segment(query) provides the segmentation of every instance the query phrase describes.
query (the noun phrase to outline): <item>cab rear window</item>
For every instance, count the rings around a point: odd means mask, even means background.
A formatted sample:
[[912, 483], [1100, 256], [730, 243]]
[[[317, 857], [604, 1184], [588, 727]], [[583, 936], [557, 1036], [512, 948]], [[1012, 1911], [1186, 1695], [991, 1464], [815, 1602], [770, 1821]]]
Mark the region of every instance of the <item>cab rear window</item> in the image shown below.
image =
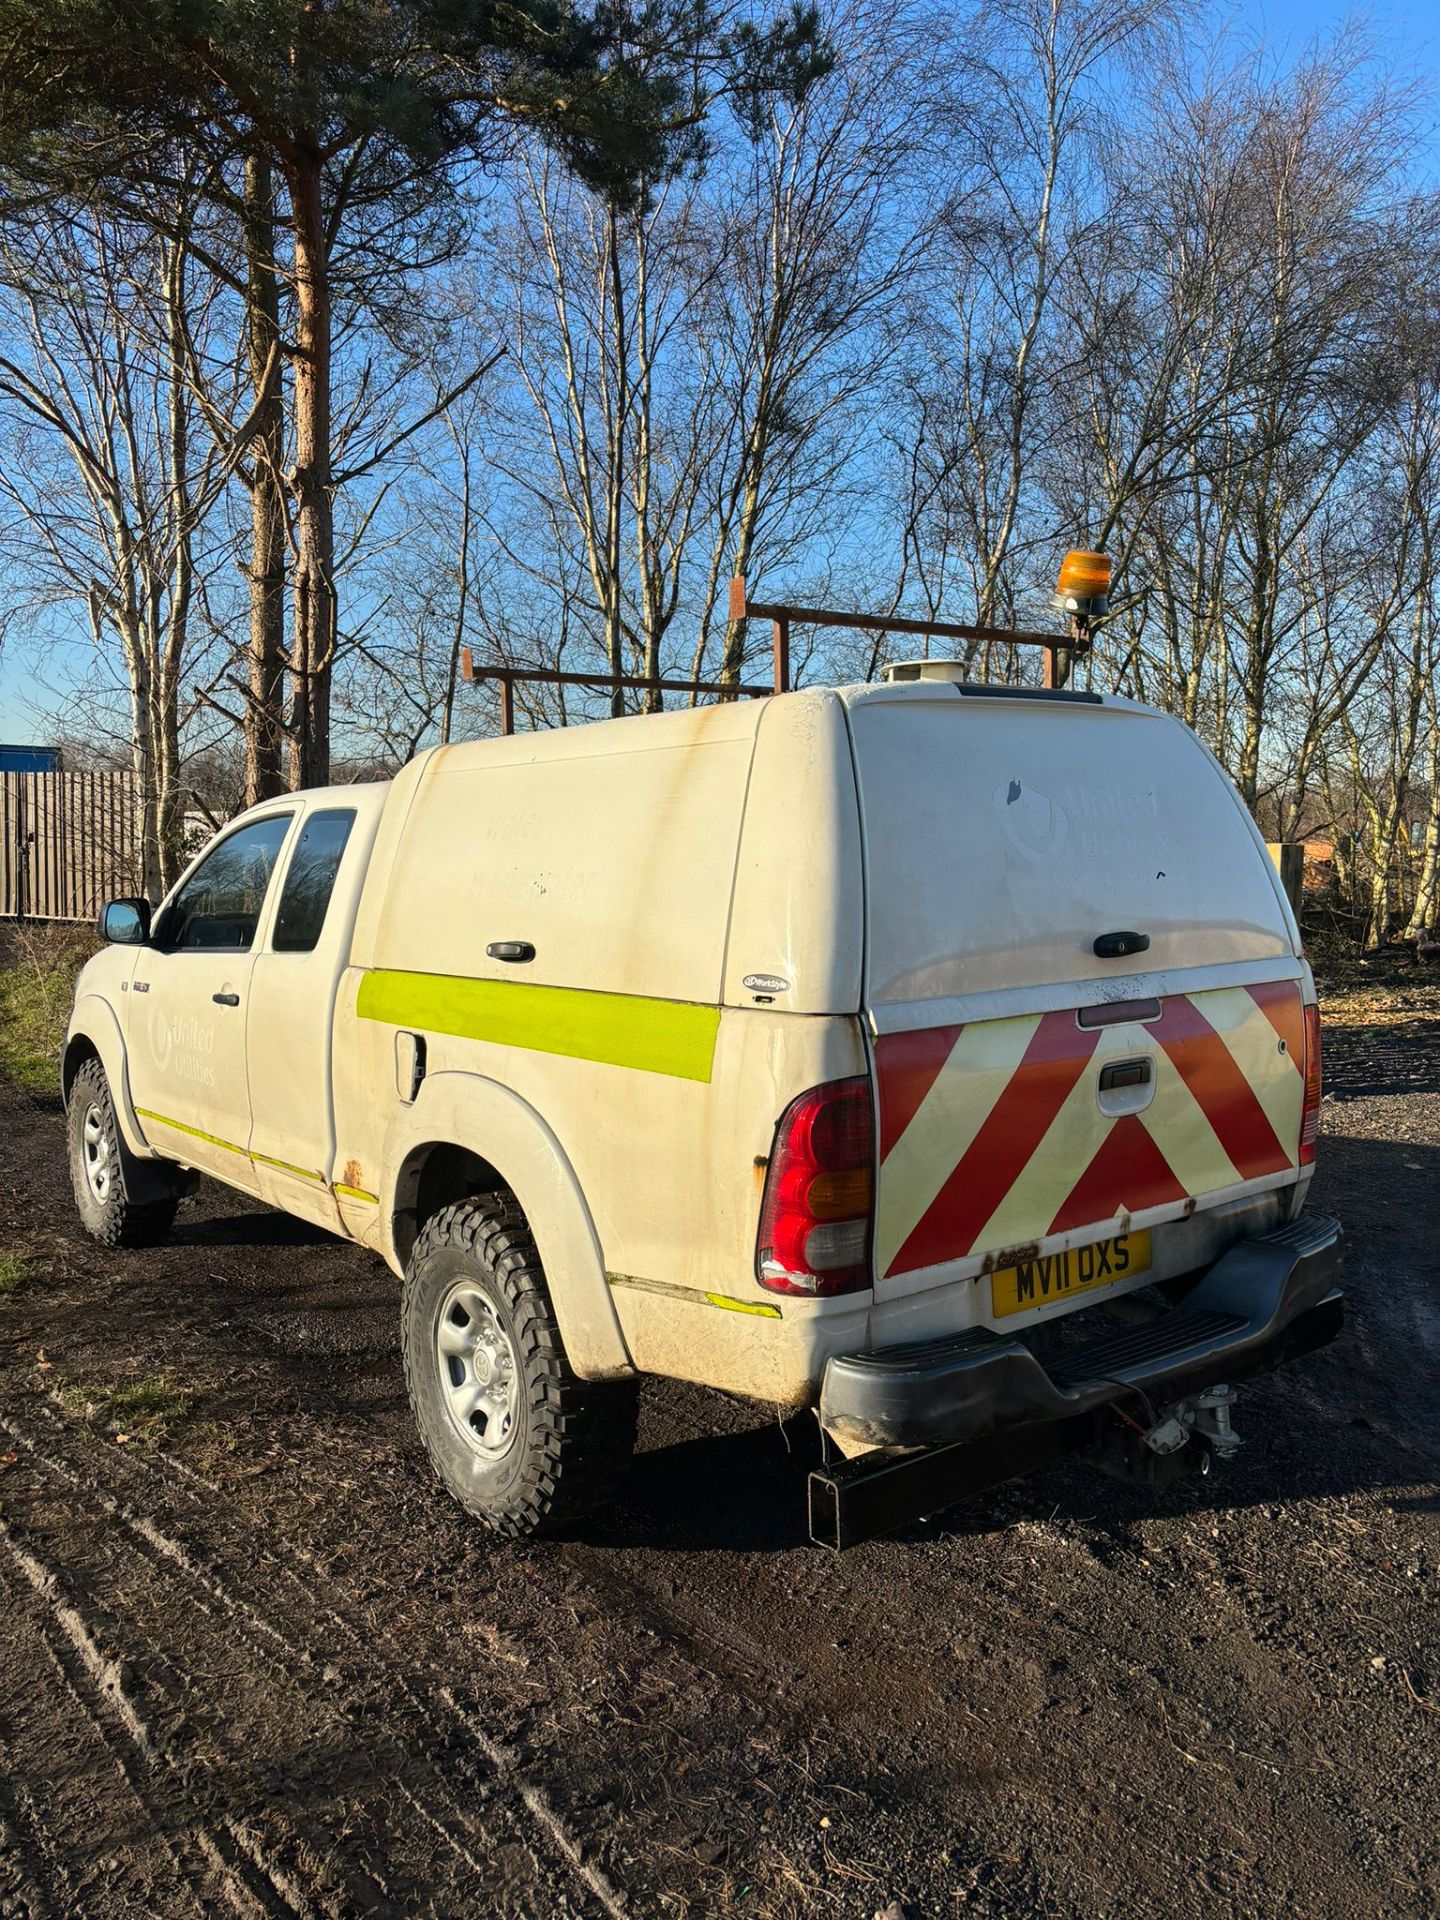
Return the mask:
[[354, 811], [325, 809], [311, 814], [304, 824], [288, 868], [277, 913], [272, 946], [276, 952], [308, 952], [316, 948], [322, 932], [342, 858], [355, 817]]

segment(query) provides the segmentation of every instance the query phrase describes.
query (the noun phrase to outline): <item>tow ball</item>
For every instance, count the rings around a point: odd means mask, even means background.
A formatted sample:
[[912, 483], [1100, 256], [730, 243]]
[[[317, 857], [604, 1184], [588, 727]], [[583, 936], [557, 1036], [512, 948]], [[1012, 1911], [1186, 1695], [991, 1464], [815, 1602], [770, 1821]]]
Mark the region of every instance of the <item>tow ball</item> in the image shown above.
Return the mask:
[[[1148, 1426], [1116, 1406], [1122, 1425], [1112, 1430], [1098, 1450], [1098, 1464], [1110, 1471], [1154, 1485], [1165, 1485], [1192, 1469], [1208, 1476], [1213, 1460], [1229, 1461], [1244, 1443], [1233, 1425], [1232, 1410], [1238, 1397], [1234, 1388], [1221, 1382], [1160, 1410], [1146, 1408], [1151, 1420]], [[1197, 1454], [1185, 1453], [1193, 1441]]]
[[1238, 1397], [1234, 1389], [1222, 1383], [1177, 1403], [1144, 1436], [1145, 1445], [1161, 1456], [1177, 1452], [1193, 1439], [1201, 1449], [1200, 1472], [1208, 1473], [1212, 1458], [1224, 1461], [1232, 1459], [1244, 1443], [1233, 1425], [1231, 1411]]

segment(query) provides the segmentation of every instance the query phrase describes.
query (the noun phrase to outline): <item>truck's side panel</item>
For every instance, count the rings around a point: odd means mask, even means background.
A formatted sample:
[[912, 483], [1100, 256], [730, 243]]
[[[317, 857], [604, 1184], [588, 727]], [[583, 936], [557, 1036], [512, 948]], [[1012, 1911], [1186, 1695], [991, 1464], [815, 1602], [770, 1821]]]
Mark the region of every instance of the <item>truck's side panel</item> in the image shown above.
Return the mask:
[[814, 691], [766, 703], [761, 715], [749, 784], [726, 957], [723, 997], [728, 1006], [772, 1005], [781, 1010], [810, 1014], [854, 1013], [860, 1008], [864, 936], [863, 872], [854, 767], [843, 702], [831, 691]]
[[[742, 809], [755, 730], [755, 715], [741, 708], [713, 708], [609, 725], [439, 749], [425, 766], [388, 874], [376, 874], [385, 902], [373, 926], [359, 927], [354, 957], [366, 967], [717, 1005]], [[498, 942], [528, 942], [534, 959], [516, 965], [486, 953]]]
[[[784, 1316], [863, 1319], [864, 1302], [779, 1307], [754, 1281], [754, 1243], [764, 1171], [778, 1114], [804, 1086], [865, 1070], [858, 1006], [860, 914], [853, 779], [839, 703], [827, 694], [806, 702], [803, 728], [785, 727], [764, 779], [752, 779], [751, 754], [761, 714], [740, 706], [479, 745], [433, 754], [406, 802], [404, 835], [381, 828], [336, 1021], [337, 1157], [377, 1199], [375, 1241], [400, 1265], [407, 1198], [396, 1162], [429, 1140], [451, 1140], [494, 1166], [530, 1214], [572, 1361], [586, 1374], [613, 1370], [607, 1316], [639, 1367], [787, 1400], [814, 1386], [805, 1342], [779, 1337]], [[742, 1007], [720, 1005], [727, 938], [736, 969], [783, 972], [807, 1006], [843, 994], [846, 1013], [797, 1016], [742, 988]], [[534, 1116], [525, 1139], [553, 1135], [553, 1153], [594, 1227], [603, 1309], [573, 1226], [521, 1137], [520, 1111]], [[412, 1108], [396, 1089], [396, 1039], [411, 1032], [425, 1040], [426, 1082]], [[493, 942], [530, 943], [535, 958], [513, 965], [486, 954]], [[768, 891], [762, 882], [768, 841], [782, 869]], [[746, 877], [731, 913], [743, 818]], [[808, 860], [812, 870], [803, 887], [785, 871]], [[444, 1082], [443, 1124], [428, 1087]]]

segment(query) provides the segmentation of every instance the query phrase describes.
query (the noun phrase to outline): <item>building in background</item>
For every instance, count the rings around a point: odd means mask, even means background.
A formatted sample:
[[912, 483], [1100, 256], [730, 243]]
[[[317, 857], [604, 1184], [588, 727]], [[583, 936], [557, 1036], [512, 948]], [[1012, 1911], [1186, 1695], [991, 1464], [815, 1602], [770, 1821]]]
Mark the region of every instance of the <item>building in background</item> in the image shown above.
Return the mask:
[[30, 745], [12, 745], [0, 743], [0, 773], [49, 773], [62, 771], [62, 757], [60, 748]]

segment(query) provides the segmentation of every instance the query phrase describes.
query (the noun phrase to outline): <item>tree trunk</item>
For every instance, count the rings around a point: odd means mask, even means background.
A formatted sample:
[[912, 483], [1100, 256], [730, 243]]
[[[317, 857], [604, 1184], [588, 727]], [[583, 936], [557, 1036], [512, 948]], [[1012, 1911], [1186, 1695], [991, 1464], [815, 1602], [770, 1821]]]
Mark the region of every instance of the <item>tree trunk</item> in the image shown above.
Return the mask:
[[1421, 868], [1412, 911], [1405, 933], [1406, 939], [1415, 939], [1424, 931], [1434, 931], [1437, 921], [1437, 905], [1440, 901], [1440, 797], [1433, 787], [1427, 816]]
[[170, 552], [168, 579], [152, 578], [146, 596], [148, 629], [143, 639], [152, 663], [148, 677], [149, 754], [156, 787], [155, 827], [161, 888], [167, 891], [181, 872], [184, 806], [179, 728], [180, 681], [189, 641], [189, 618], [194, 588], [193, 540], [195, 512], [190, 490], [189, 417], [185, 363], [188, 304], [186, 272], [188, 246], [178, 237], [167, 244], [165, 255], [165, 306], [168, 334], [168, 475]]
[[1260, 756], [1265, 717], [1266, 677], [1259, 637], [1252, 635], [1241, 690], [1243, 717], [1243, 733], [1238, 763], [1234, 773], [1235, 782], [1242, 798], [1253, 816], [1257, 805], [1260, 780]]
[[250, 453], [251, 556], [249, 570], [249, 699], [245, 716], [246, 805], [251, 805], [284, 791], [284, 600], [286, 581], [286, 539], [283, 464], [284, 432], [282, 373], [278, 349], [280, 329], [280, 292], [274, 257], [275, 233], [271, 168], [264, 156], [251, 155], [245, 166], [245, 241], [247, 261], [246, 325], [249, 369], [256, 402], [256, 426]]
[[155, 907], [166, 892], [161, 847], [159, 773], [155, 763], [151, 667], [140, 634], [126, 621], [119, 622], [129, 681], [131, 725], [131, 765], [135, 783], [133, 812], [138, 850], [137, 886], [140, 893]]
[[456, 609], [447, 669], [446, 688], [441, 712], [439, 745], [447, 745], [451, 740], [460, 661], [467, 626], [470, 584], [469, 556], [470, 552], [472, 512], [472, 487], [469, 445], [456, 435], [456, 443], [462, 481], [460, 529], [457, 550], [456, 587]]
[[296, 525], [290, 762], [292, 788], [326, 785], [330, 770], [330, 686], [336, 634], [333, 501], [330, 459], [331, 357], [331, 307], [322, 200], [322, 165], [317, 151], [307, 143], [286, 165], [292, 212], [297, 321], [294, 384], [296, 462], [292, 480]]
[[156, 717], [156, 756], [160, 774], [156, 823], [162, 884], [165, 891], [177, 880], [184, 866], [183, 843], [185, 796], [181, 784], [181, 757], [179, 736], [178, 687], [168, 672], [164, 678], [161, 702]]

